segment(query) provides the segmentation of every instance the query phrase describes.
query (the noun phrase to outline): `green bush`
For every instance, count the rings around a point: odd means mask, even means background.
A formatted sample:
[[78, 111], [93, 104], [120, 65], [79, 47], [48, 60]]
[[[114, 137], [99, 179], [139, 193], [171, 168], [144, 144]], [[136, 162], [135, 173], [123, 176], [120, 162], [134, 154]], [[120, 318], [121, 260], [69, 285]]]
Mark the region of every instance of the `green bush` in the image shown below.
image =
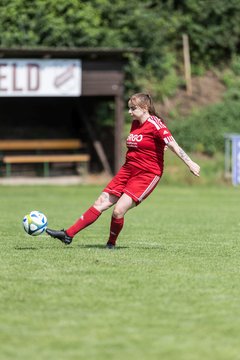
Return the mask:
[[213, 156], [217, 151], [224, 152], [224, 135], [227, 133], [240, 133], [240, 126], [239, 122], [240, 116], [240, 105], [239, 101], [231, 100], [227, 100], [222, 103], [216, 105], [212, 105], [202, 110], [199, 110], [195, 112], [186, 119], [175, 120], [168, 124], [176, 139], [186, 151], [201, 152]]
[[213, 157], [205, 156], [201, 154], [193, 154], [189, 153], [190, 157], [196, 162], [200, 165], [201, 169], [199, 179], [193, 176], [183, 162], [170, 151], [169, 150], [165, 152], [165, 169], [161, 183], [169, 185], [195, 185], [222, 185], [230, 184], [230, 179], [226, 179], [224, 175], [224, 154], [220, 153], [216, 153]]
[[[2, 47], [102, 47], [125, 48], [133, 47], [142, 48], [141, 56], [135, 56], [134, 61], [129, 62], [126, 73], [125, 89], [130, 92], [140, 90], [139, 86], [151, 90], [152, 95], [161, 98], [173, 95], [181, 81], [180, 77], [183, 72], [182, 34], [188, 34], [189, 38], [193, 74], [201, 74], [206, 69], [221, 63], [225, 64], [234, 56], [239, 56], [240, 40], [240, 29], [239, 25], [240, 9], [240, 0], [207, 0], [203, 1], [189, 0], [182, 1], [164, 0], [155, 1], [123, 0], [114, 1], [100, 0], [87, 1], [83, 0], [0, 0], [0, 43]], [[237, 60], [235, 64], [236, 71], [240, 72], [240, 66]]]

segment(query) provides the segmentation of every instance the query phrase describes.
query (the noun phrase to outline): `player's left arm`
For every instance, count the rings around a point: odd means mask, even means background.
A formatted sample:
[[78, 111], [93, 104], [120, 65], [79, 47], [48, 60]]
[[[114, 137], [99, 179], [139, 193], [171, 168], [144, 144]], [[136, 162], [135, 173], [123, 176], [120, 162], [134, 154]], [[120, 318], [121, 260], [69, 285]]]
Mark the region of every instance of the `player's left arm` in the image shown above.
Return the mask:
[[200, 174], [200, 167], [198, 164], [191, 160], [191, 159], [178, 144], [175, 140], [171, 140], [171, 141], [167, 143], [168, 148], [173, 152], [188, 166], [190, 170], [195, 176], [199, 176]]

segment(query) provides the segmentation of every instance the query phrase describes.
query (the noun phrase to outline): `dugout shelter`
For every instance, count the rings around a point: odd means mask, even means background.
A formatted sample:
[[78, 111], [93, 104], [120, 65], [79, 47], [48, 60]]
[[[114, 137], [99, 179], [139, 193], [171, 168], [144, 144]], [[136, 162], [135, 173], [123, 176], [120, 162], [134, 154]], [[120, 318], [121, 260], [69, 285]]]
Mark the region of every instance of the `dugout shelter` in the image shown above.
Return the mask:
[[[1, 110], [0, 123], [0, 140], [22, 139], [34, 139], [79, 138], [83, 143], [87, 143], [87, 148], [91, 154], [92, 168], [98, 170], [102, 169], [108, 172], [115, 173], [122, 164], [122, 148], [124, 117], [124, 68], [127, 62], [127, 55], [130, 53], [141, 54], [141, 49], [80, 48], [14, 48], [8, 49], [0, 48], [0, 106]], [[106, 126], [105, 130], [100, 131], [98, 114], [104, 106], [108, 106], [112, 108], [113, 120], [113, 126]]]

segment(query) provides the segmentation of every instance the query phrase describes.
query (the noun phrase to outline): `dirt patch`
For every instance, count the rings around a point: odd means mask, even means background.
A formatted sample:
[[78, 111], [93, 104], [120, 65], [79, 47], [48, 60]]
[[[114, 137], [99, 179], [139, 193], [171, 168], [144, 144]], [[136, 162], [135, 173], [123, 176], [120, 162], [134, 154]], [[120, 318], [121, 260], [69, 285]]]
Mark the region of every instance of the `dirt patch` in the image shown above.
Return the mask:
[[192, 95], [188, 95], [186, 89], [181, 89], [177, 91], [176, 95], [172, 98], [166, 98], [162, 104], [160, 104], [160, 114], [164, 117], [168, 118], [172, 118], [173, 112], [182, 116], [186, 116], [190, 114], [193, 110], [212, 104], [220, 102], [226, 89], [222, 82], [218, 78], [213, 72], [209, 71], [204, 76], [200, 77], [192, 77]]
[[22, 185], [26, 186], [31, 185], [64, 185], [62, 186], [69, 185], [86, 185], [84, 184], [93, 185], [102, 185], [104, 188], [111, 178], [108, 174], [102, 173], [97, 174], [89, 174], [84, 177], [73, 175], [64, 176], [42, 177], [26, 177], [20, 176], [4, 177], [0, 177], [0, 185], [14, 185], [12, 186]]

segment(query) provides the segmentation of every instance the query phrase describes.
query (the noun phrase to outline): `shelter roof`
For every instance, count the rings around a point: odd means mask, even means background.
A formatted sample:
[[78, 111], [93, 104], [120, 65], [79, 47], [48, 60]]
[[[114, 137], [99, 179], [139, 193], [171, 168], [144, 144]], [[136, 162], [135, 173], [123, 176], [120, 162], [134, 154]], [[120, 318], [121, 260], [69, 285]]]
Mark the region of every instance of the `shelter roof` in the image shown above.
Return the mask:
[[93, 47], [55, 47], [36, 47], [30, 48], [26, 47], [6, 48], [0, 48], [0, 58], [15, 57], [23, 58], [24, 57], [29, 58], [27, 57], [50, 58], [57, 58], [61, 57], [66, 58], [70, 58], [77, 57], [94, 59], [99, 58], [109, 58], [109, 57], [121, 59], [125, 58], [126, 55], [130, 53], [140, 54], [142, 52], [142, 48], [123, 48]]

